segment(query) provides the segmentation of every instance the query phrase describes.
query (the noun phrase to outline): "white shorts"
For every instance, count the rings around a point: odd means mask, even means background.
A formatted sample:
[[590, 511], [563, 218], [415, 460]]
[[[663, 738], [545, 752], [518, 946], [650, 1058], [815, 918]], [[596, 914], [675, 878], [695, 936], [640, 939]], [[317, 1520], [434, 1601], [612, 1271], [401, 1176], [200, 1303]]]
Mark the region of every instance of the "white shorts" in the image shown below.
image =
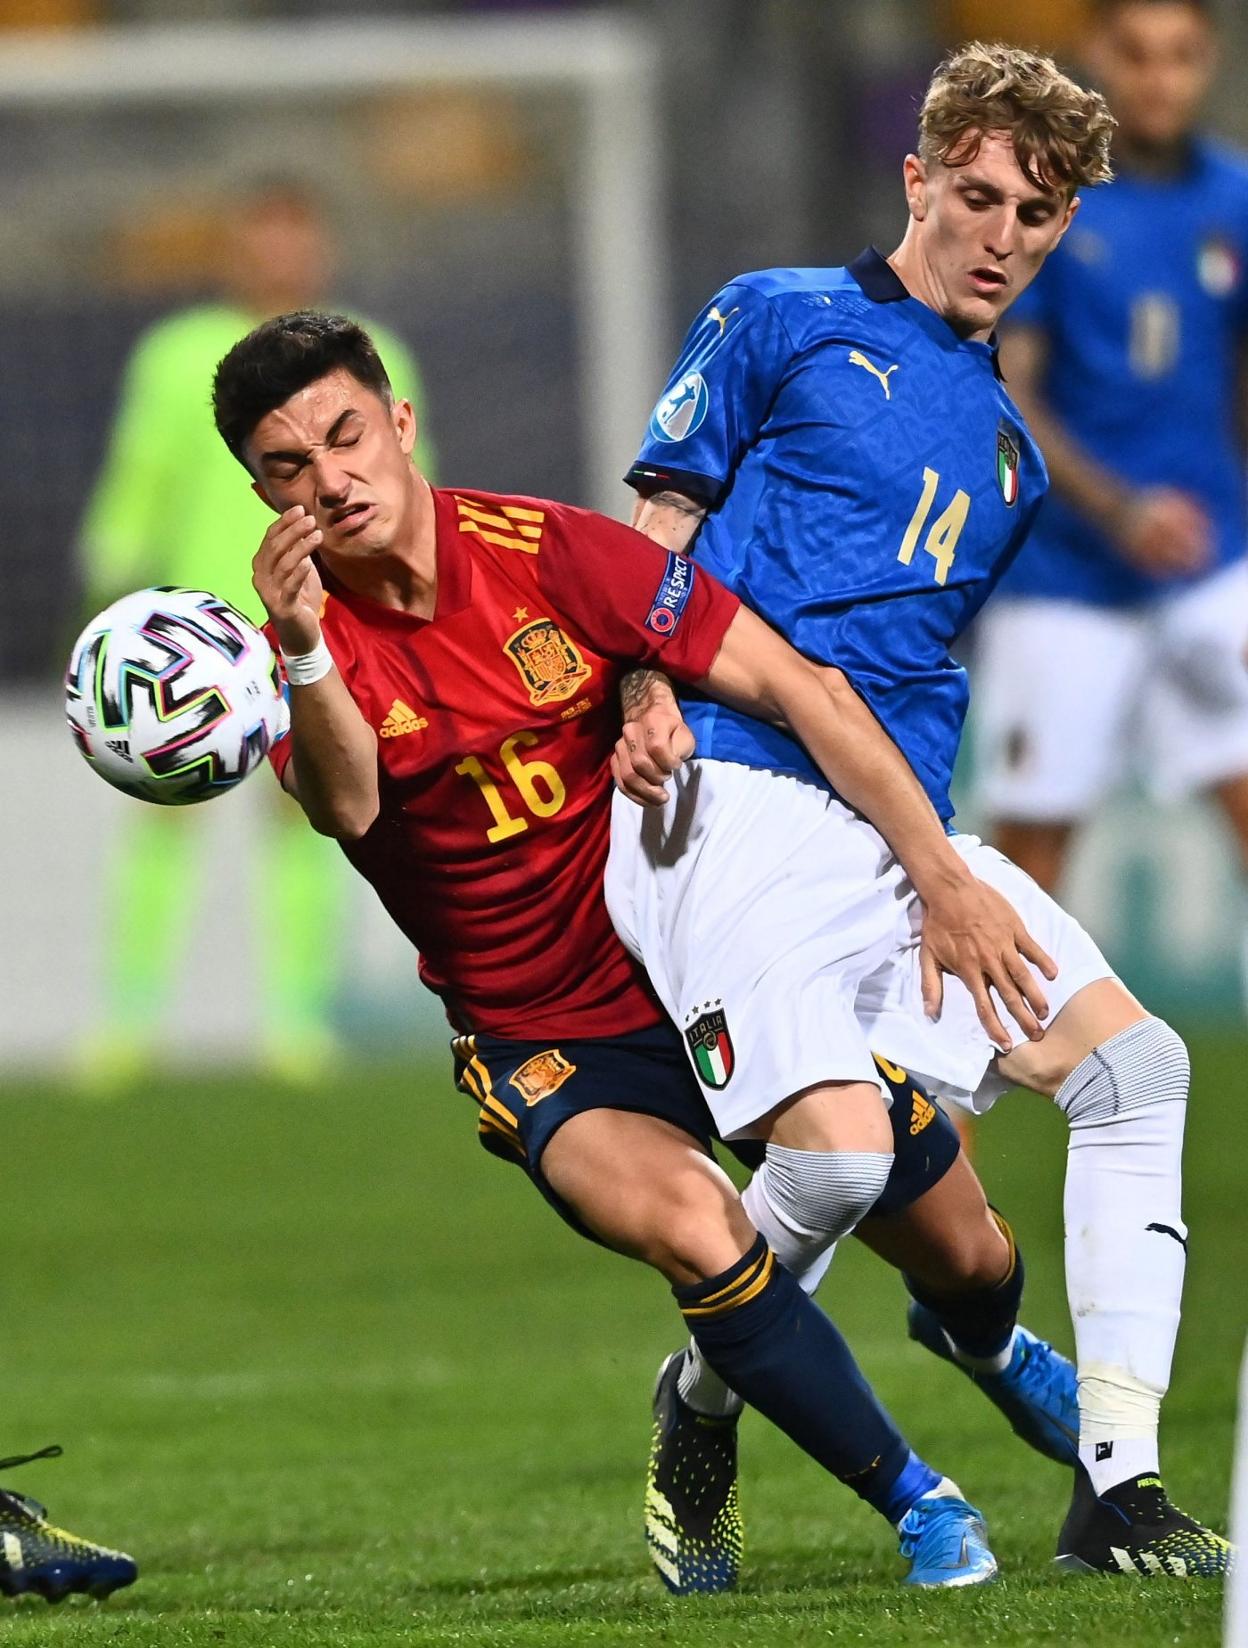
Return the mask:
[[[995, 1049], [980, 1025], [969, 990], [947, 976], [939, 1020], [924, 1017], [917, 932], [921, 913], [912, 886], [877, 831], [823, 790], [803, 780], [726, 762], [694, 759], [669, 783], [670, 799], [663, 809], [644, 809], [616, 794], [606, 884], [607, 905], [623, 941], [643, 963], [667, 1012], [681, 1030], [722, 1137], [748, 1136], [758, 1119], [804, 1088], [828, 1081], [879, 1081], [872, 1052], [906, 1068], [944, 1098], [982, 1111], [1008, 1086], [989, 1068]], [[1024, 873], [972, 836], [957, 836], [953, 843], [980, 878], [1001, 889], [1060, 972], [1044, 989], [1053, 1015], [1084, 985], [1112, 972], [1085, 931]], [[1022, 1033], [998, 1002], [1004, 1022], [1017, 1041]]]
[[1111, 610], [1063, 600], [995, 598], [977, 625], [978, 651], [973, 683], [977, 769], [983, 802], [991, 818], [1037, 823], [1079, 821], [1127, 774], [1140, 775], [1157, 800], [1171, 800], [1248, 772], [1248, 563], [1238, 563], [1144, 609]]

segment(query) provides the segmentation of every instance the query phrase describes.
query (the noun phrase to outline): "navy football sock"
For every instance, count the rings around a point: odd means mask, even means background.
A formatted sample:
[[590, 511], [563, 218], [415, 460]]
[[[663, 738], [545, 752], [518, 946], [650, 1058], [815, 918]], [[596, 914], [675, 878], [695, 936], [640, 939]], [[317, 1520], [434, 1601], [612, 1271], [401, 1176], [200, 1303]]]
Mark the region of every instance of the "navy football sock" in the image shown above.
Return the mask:
[[1023, 1260], [1008, 1222], [993, 1208], [992, 1214], [1009, 1246], [1009, 1268], [1004, 1278], [991, 1286], [958, 1294], [938, 1293], [925, 1287], [909, 1275], [904, 1278], [912, 1297], [931, 1311], [957, 1349], [971, 1357], [989, 1359], [1000, 1355], [1009, 1343], [1017, 1322], [1024, 1282]]
[[942, 1479], [913, 1454], [864, 1379], [838, 1329], [781, 1266], [761, 1235], [746, 1255], [727, 1271], [700, 1284], [673, 1288], [674, 1296], [706, 1361], [733, 1390], [772, 1421], [811, 1456], [895, 1524], [918, 1498]]

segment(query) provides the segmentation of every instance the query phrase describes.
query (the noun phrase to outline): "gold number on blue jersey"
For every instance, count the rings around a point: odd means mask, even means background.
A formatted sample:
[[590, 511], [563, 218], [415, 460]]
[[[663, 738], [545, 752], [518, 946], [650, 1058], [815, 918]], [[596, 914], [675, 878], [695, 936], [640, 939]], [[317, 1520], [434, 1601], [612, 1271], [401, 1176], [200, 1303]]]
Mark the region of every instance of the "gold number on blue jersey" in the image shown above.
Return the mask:
[[[536, 817], [545, 818], [558, 813], [566, 802], [566, 790], [559, 773], [550, 763], [542, 760], [522, 761], [516, 748], [537, 743], [537, 733], [521, 731], [505, 739], [499, 750], [499, 758], [528, 810]], [[487, 840], [493, 844], [523, 832], [529, 827], [526, 819], [515, 817], [509, 812], [501, 790], [476, 756], [466, 756], [456, 767], [454, 771], [472, 779], [477, 785], [494, 821], [486, 833]]]
[[1148, 292], [1136, 297], [1131, 308], [1129, 346], [1129, 357], [1132, 370], [1137, 378], [1148, 380], [1164, 377], [1173, 369], [1179, 357], [1181, 320], [1178, 304], [1166, 293]]
[[[970, 506], [970, 497], [963, 489], [957, 489], [952, 500], [929, 528], [921, 548], [935, 561], [934, 580], [944, 586], [954, 561], [957, 544], [966, 522]], [[902, 564], [911, 564], [935, 502], [941, 479], [937, 471], [924, 467], [922, 492], [906, 530], [897, 557]]]

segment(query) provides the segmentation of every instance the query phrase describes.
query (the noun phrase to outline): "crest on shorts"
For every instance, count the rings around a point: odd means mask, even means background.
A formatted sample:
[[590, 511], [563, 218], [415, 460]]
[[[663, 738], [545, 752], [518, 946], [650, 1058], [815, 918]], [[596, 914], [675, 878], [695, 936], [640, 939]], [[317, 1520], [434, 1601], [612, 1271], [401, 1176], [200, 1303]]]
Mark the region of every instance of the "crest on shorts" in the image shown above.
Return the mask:
[[514, 1086], [524, 1099], [526, 1106], [532, 1107], [555, 1092], [578, 1068], [565, 1058], [558, 1049], [552, 1048], [536, 1054], [523, 1063], [509, 1079], [509, 1085]]
[[999, 425], [997, 440], [997, 479], [1007, 507], [1013, 507], [1019, 497], [1019, 471], [1021, 452], [1019, 441], [1009, 425], [1003, 420]]
[[1211, 234], [1202, 244], [1198, 252], [1197, 271], [1201, 285], [1210, 296], [1221, 298], [1229, 296], [1239, 285], [1242, 273], [1241, 260], [1233, 244], [1220, 234]]
[[516, 665], [527, 688], [533, 705], [539, 707], [572, 697], [592, 672], [577, 647], [551, 619], [543, 618], [526, 624], [511, 635], [503, 646]]
[[698, 1074], [704, 1085], [716, 1090], [724, 1088], [730, 1079], [735, 1065], [735, 1054], [726, 1023], [726, 1016], [720, 1003], [709, 1004], [686, 1028], [684, 1032]]

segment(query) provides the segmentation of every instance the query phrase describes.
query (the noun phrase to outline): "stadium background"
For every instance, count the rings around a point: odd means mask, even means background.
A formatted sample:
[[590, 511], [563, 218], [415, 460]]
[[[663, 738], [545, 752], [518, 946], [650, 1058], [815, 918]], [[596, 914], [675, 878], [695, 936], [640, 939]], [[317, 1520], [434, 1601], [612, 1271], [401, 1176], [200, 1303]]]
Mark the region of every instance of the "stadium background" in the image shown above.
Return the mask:
[[[668, 1630], [630, 1534], [646, 1379], [670, 1328], [648, 1279], [567, 1242], [518, 1179], [476, 1156], [441, 1066], [442, 1023], [363, 888], [327, 938], [342, 960], [333, 1021], [351, 1056], [330, 1082], [289, 1092], [243, 1076], [257, 1034], [255, 968], [281, 947], [247, 867], [263, 779], [213, 808], [208, 868], [185, 905], [187, 966], [163, 1032], [170, 1062], [107, 1107], [76, 1095], [77, 1054], [98, 1022], [111, 940], [100, 913], [101, 867], [131, 808], [88, 774], [61, 726], [60, 670], [84, 608], [75, 540], [128, 350], [144, 326], [210, 287], [222, 211], [257, 174], [305, 177], [326, 197], [342, 250], [336, 292], [409, 342], [422, 364], [442, 479], [626, 509], [622, 473], [686, 318], [731, 272], [774, 263], [835, 263], [902, 230], [897, 174], [921, 88], [943, 43], [976, 32], [1067, 48], [1079, 26], [1080, 0], [638, 0], [634, 5], [374, 3], [349, 23], [325, 0], [0, 0], [0, 360], [0, 570], [0, 770], [4, 791], [4, 988], [0, 995], [0, 1103], [8, 1161], [23, 1184], [0, 1313], [13, 1448], [64, 1432], [82, 1447], [57, 1480], [89, 1532], [144, 1546], [160, 1609], [296, 1610], [290, 1640], [321, 1640], [310, 1618], [400, 1587], [407, 1640], [498, 1641], [609, 1640], [621, 1594], [637, 1641]], [[1234, 1166], [1243, 1137], [1238, 956], [1244, 901], [1222, 829], [1198, 806], [1162, 813], [1125, 794], [1080, 849], [1070, 897], [1135, 987], [1192, 1033], [1203, 1112], [1193, 1121], [1193, 1201], [1217, 1252], [1195, 1260], [1172, 1424], [1195, 1504], [1222, 1514], [1245, 1247]], [[1047, 1113], [1026, 1106], [1009, 1139], [994, 1119], [980, 1140], [985, 1175], [1028, 1230], [1037, 1325], [1068, 1341], [1060, 1295], [1060, 1138]], [[787, 1484], [824, 1494], [812, 1471], [759, 1431], [762, 1579], [817, 1615], [805, 1575], [829, 1554], [855, 1584], [892, 1571], [854, 1508], [828, 1544], [804, 1522]], [[1035, 1640], [1214, 1641], [1214, 1605], [1150, 1601], [1147, 1619], [1099, 1615], [1045, 1591], [1030, 1598]], [[928, 1372], [898, 1341], [896, 1295], [852, 1253], [844, 1263], [846, 1321], [892, 1404]], [[1213, 123], [1248, 143], [1248, 13], [1224, 0], [1226, 60]], [[329, 1448], [338, 1464], [319, 1487], [363, 1530], [350, 1558], [300, 1472]], [[1033, 1641], [966, 1609], [949, 1641]], [[990, 1485], [1017, 1484], [1018, 1458], [994, 1432], [982, 1455]], [[940, 1381], [941, 1426], [964, 1438], [980, 1413]], [[252, 1631], [235, 1612], [231, 1641], [287, 1641], [275, 1612]], [[733, 1640], [776, 1640], [777, 1621], [761, 1606]], [[482, 1493], [522, 1520], [518, 1547], [501, 1536]], [[200, 1504], [200, 1485], [231, 1511], [229, 1533]], [[542, 1452], [557, 1421], [569, 1438], [556, 1469]], [[421, 1458], [419, 1526], [412, 1530], [410, 1457]], [[125, 1641], [175, 1641], [135, 1616]], [[44, 1640], [45, 1622], [25, 1614], [12, 1640]], [[1041, 1521], [1060, 1515], [1060, 1495], [1046, 1478]], [[1030, 1551], [1021, 1507], [1005, 1544]], [[964, 774], [964, 822], [975, 820], [973, 774]], [[562, 1494], [587, 1546], [553, 1509]], [[234, 1587], [221, 1604], [213, 1567]]]

